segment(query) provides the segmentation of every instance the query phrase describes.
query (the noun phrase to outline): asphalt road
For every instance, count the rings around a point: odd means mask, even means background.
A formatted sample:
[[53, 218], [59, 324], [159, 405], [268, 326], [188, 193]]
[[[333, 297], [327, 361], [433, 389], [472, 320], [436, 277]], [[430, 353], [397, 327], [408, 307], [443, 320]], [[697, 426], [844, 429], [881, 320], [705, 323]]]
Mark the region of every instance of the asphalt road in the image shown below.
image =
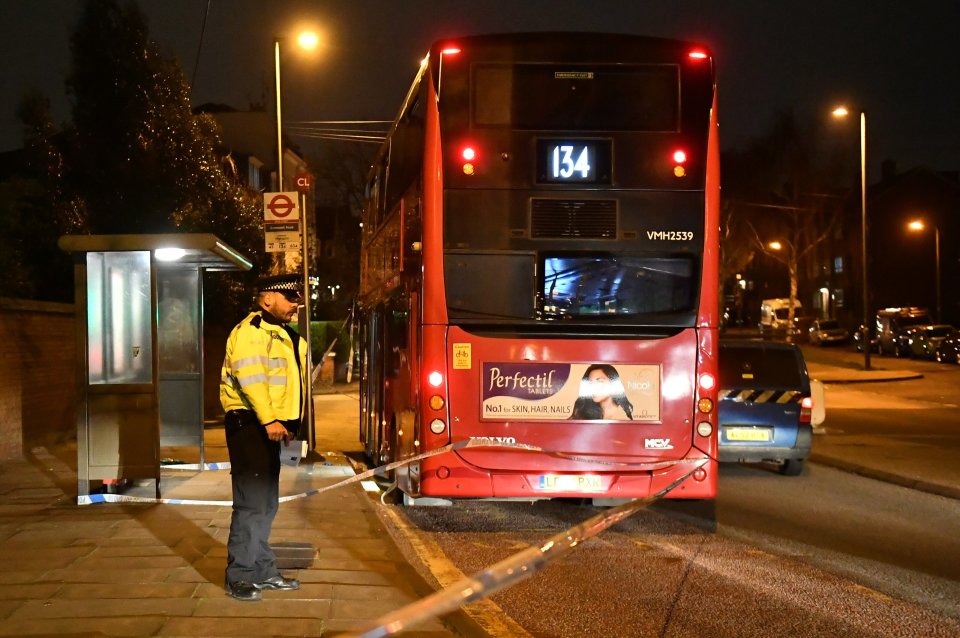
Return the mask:
[[[491, 635], [530, 635], [539, 637], [608, 636], [960, 636], [960, 502], [812, 464], [798, 477], [784, 477], [763, 466], [723, 465], [716, 504], [678, 502], [658, 504], [577, 547], [574, 551], [517, 585], [493, 595], [480, 615], [501, 615], [515, 624], [492, 623]], [[392, 531], [427, 578], [444, 585], [462, 575], [476, 573], [599, 512], [576, 502], [460, 502], [449, 508], [390, 508], [386, 519], [402, 523]], [[922, 370], [926, 379], [895, 383], [828, 387], [826, 437], [857, 433], [896, 438], [907, 444], [960, 450], [960, 424], [953, 401], [960, 381], [960, 367], [880, 358], [874, 364]], [[856, 353], [816, 351], [806, 356], [840, 360]]]

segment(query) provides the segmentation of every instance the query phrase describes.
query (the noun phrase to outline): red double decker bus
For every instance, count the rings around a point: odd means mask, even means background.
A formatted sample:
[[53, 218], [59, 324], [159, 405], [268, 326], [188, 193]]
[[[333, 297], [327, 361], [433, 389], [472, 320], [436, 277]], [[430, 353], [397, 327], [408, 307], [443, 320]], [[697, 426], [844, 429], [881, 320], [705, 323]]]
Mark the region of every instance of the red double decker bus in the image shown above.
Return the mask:
[[370, 172], [364, 216], [360, 295], [361, 355], [361, 439], [375, 463], [403, 460], [463, 441], [478, 443], [408, 463], [395, 471], [404, 497], [493, 498], [586, 497], [616, 499], [648, 496], [689, 474], [668, 496], [675, 498], [713, 498], [717, 483], [716, 454], [719, 157], [713, 60], [706, 47], [682, 41], [597, 33], [531, 33], [476, 36], [436, 42], [423, 62]]

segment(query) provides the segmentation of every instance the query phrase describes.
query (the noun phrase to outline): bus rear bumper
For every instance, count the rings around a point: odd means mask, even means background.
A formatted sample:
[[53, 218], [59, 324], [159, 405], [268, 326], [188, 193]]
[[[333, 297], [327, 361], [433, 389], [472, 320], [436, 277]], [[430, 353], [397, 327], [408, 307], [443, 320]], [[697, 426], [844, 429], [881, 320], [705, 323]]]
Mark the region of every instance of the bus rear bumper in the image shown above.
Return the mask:
[[[716, 497], [718, 462], [693, 448], [690, 455], [680, 463], [651, 471], [617, 472], [602, 471], [548, 473], [517, 471], [490, 471], [468, 464], [456, 454], [445, 455], [424, 460], [419, 473], [420, 487], [418, 496], [445, 498], [514, 498], [523, 500], [554, 498], [598, 498], [627, 499], [648, 497], [661, 491], [686, 475], [690, 474], [663, 497], [674, 499], [708, 499]], [[698, 468], [699, 461], [705, 462]]]

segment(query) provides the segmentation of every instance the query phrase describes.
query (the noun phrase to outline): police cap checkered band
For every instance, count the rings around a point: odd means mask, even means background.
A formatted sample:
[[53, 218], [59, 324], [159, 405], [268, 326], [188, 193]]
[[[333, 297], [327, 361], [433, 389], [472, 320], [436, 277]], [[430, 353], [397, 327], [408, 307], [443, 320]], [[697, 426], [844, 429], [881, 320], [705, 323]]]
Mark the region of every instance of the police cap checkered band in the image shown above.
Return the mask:
[[298, 294], [302, 294], [302, 276], [295, 274], [286, 274], [284, 275], [278, 275], [260, 278], [257, 282], [257, 290], [263, 292], [271, 291], [286, 292], [294, 292]]

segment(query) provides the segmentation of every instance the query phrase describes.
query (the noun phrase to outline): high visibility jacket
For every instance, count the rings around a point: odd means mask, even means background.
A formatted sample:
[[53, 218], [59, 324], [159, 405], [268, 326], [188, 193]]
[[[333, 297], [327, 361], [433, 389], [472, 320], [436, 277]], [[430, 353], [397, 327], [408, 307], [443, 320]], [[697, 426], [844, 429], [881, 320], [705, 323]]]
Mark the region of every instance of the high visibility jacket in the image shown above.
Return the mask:
[[[250, 314], [233, 329], [228, 338], [220, 385], [220, 399], [224, 410], [246, 409], [254, 411], [260, 423], [265, 425], [274, 421], [293, 421], [302, 418], [306, 383], [306, 342], [293, 330], [266, 320], [258, 310]], [[291, 334], [299, 341], [296, 350]]]

